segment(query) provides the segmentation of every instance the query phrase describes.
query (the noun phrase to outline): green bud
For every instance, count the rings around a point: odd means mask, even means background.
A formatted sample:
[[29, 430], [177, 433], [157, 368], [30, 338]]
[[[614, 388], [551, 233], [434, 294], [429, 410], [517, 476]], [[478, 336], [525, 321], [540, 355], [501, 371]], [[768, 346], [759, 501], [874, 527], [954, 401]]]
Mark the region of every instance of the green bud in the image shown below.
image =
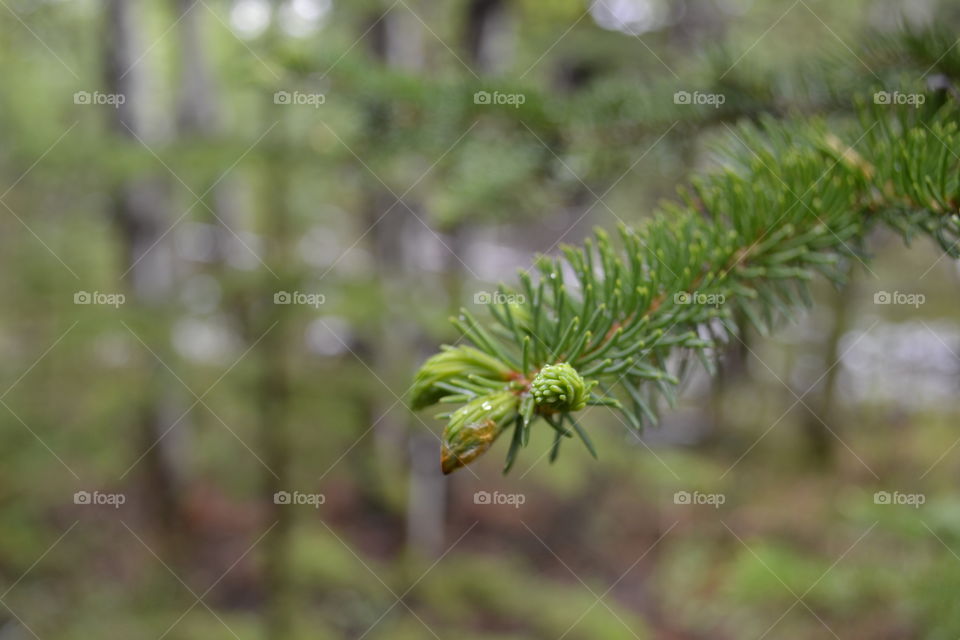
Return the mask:
[[411, 407], [415, 410], [434, 404], [450, 392], [438, 387], [436, 383], [447, 382], [456, 378], [468, 378], [471, 374], [494, 380], [506, 380], [512, 372], [510, 368], [499, 360], [475, 348], [464, 345], [456, 347], [445, 347], [444, 350], [428, 359], [422, 366], [416, 375], [411, 396]]
[[466, 465], [487, 451], [496, 439], [517, 414], [520, 397], [511, 391], [498, 391], [474, 399], [454, 412], [444, 430], [441, 451], [441, 467], [444, 474], [448, 474], [457, 469]]
[[586, 382], [572, 366], [566, 363], [544, 366], [536, 376], [531, 385], [531, 392], [537, 405], [549, 407], [559, 411], [576, 411], [585, 408], [591, 390], [596, 382]]

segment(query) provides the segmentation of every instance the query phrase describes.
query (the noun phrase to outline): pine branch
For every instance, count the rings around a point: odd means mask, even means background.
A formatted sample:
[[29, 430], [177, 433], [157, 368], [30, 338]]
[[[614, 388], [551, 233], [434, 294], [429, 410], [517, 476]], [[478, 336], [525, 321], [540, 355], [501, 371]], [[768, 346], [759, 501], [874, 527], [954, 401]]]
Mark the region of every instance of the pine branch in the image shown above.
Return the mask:
[[809, 304], [808, 282], [818, 274], [842, 284], [848, 261], [863, 259], [863, 239], [877, 223], [894, 228], [906, 237], [929, 235], [954, 257], [960, 233], [960, 162], [952, 149], [960, 149], [956, 108], [939, 94], [925, 94], [925, 107], [860, 106], [860, 125], [814, 121], [796, 125], [768, 122], [731, 131], [720, 171], [695, 179], [676, 202], [666, 204], [638, 228], [620, 226], [618, 246], [601, 229], [581, 247], [563, 246], [561, 257], [540, 256], [535, 263], [538, 278], [521, 273], [519, 289], [503, 286], [490, 308], [493, 320], [485, 327], [465, 309], [454, 322], [472, 346], [449, 347], [426, 362], [417, 375], [412, 399], [415, 409], [439, 402], [466, 403], [451, 414], [443, 436], [442, 467], [446, 474], [482, 455], [503, 432], [513, 428], [507, 468], [528, 441], [531, 426], [541, 417], [555, 432], [553, 459], [563, 438], [577, 435], [593, 452], [585, 431], [572, 416], [587, 405], [605, 405], [621, 412], [636, 430], [656, 421], [662, 399], [672, 403], [683, 374], [697, 358], [711, 371], [718, 344], [737, 332], [733, 317], [738, 311], [763, 334]]

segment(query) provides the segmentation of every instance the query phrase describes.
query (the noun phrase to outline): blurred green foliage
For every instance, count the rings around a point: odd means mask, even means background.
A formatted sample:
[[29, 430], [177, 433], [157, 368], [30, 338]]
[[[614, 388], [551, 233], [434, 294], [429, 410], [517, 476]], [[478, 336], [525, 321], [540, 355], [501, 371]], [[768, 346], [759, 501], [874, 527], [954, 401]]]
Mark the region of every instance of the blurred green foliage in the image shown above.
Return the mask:
[[[858, 267], [839, 307], [829, 285], [816, 283], [812, 314], [769, 342], [749, 337], [743, 367], [729, 369], [719, 390], [696, 378], [667, 422], [639, 438], [601, 408], [586, 409], [601, 462], [570, 446], [564, 466], [548, 466], [549, 434], [532, 433], [531, 456], [504, 480], [497, 459], [443, 482], [435, 459], [441, 423], [407, 410], [409, 376], [437, 342], [456, 339], [445, 317], [559, 241], [580, 241], [591, 226], [638, 221], [692, 171], [714, 165], [710, 147], [737, 121], [802, 113], [848, 114], [853, 94], [959, 73], [953, 33], [917, 36], [907, 49], [894, 33], [924, 10], [893, 2], [606, 1], [609, 6], [650, 8], [655, 19], [619, 29], [598, 25], [601, 8], [580, 2], [504, 2], [493, 26], [492, 63], [467, 45], [472, 2], [275, 2], [238, 1], [7, 0], [0, 5], [0, 203], [1, 282], [0, 369], [0, 635], [12, 637], [319, 638], [656, 638], [825, 637], [953, 638], [960, 630], [952, 595], [960, 577], [960, 510], [954, 496], [957, 408], [938, 388], [956, 389], [956, 267], [927, 243], [902, 250], [896, 237], [870, 238], [871, 274]], [[161, 215], [148, 256], [168, 255], [172, 285], [154, 299], [138, 282], [117, 210], [120, 192], [148, 183]], [[107, 54], [119, 40], [107, 17], [118, 5], [136, 9], [126, 81], [142, 83], [143, 130], [131, 137], [110, 105], [76, 104], [75, 92], [110, 92]], [[188, 72], [206, 68], [213, 115], [192, 131], [177, 124]], [[811, 455], [807, 403], [836, 433], [827, 459]], [[671, 100], [676, 90], [719, 91], [728, 97], [723, 106], [682, 109]], [[877, 289], [924, 292], [928, 302], [917, 309], [872, 304]], [[284, 490], [324, 494], [320, 507], [273, 504], [277, 475]], [[925, 494], [922, 507], [874, 504], [876, 490]], [[151, 460], [160, 450], [171, 454], [177, 482], [159, 488]], [[520, 107], [474, 103], [480, 90], [525, 94]], [[76, 504], [77, 491], [124, 494], [122, 507]], [[77, 292], [124, 293], [122, 306], [73, 304]], [[273, 304], [280, 291], [324, 295], [322, 306]], [[722, 506], [676, 504], [677, 491], [725, 495]], [[275, 103], [277, 91], [325, 94], [323, 105]], [[928, 4], [926, 19], [956, 25], [956, 3]], [[848, 309], [835, 368], [827, 349], [841, 306]], [[477, 491], [525, 496], [523, 505], [476, 503]], [[203, 53], [183, 60], [188, 24], [195, 24]], [[838, 371], [832, 405], [818, 375]], [[295, 4], [315, 21], [281, 22]], [[435, 455], [422, 463], [418, 443]]]

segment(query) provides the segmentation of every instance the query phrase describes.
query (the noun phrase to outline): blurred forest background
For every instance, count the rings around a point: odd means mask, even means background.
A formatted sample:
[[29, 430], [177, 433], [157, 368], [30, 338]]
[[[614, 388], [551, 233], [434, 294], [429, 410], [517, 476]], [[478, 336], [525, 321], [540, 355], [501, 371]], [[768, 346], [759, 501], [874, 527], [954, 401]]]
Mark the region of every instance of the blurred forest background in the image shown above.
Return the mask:
[[[0, 0], [0, 211], [3, 308], [0, 312], [0, 639], [595, 638], [956, 638], [960, 633], [960, 512], [957, 390], [960, 382], [960, 271], [932, 245], [880, 234], [868, 243], [875, 260], [851, 265], [851, 286], [841, 293], [819, 282], [812, 312], [768, 340], [747, 332], [731, 349], [715, 382], [695, 375], [678, 407], [640, 438], [601, 408], [584, 414], [601, 460], [574, 446], [550, 466], [548, 435], [504, 478], [499, 450], [447, 479], [439, 474], [439, 420], [410, 412], [405, 401], [412, 373], [437, 344], [458, 339], [446, 319], [463, 304], [480, 312], [499, 281], [599, 226], [638, 222], [692, 172], [713, 165], [712, 145], [739, 145], [736, 122], [808, 114], [850, 118], [856, 94], [960, 76], [955, 36], [901, 38], [904, 28], [958, 24], [960, 3], [943, 1], [813, 0]], [[875, 304], [882, 291], [923, 295], [923, 305]], [[923, 505], [884, 504], [877, 492], [922, 497]], [[724, 97], [720, 105], [675, 98], [677, 91]], [[721, 505], [685, 503], [677, 495], [723, 496]]]

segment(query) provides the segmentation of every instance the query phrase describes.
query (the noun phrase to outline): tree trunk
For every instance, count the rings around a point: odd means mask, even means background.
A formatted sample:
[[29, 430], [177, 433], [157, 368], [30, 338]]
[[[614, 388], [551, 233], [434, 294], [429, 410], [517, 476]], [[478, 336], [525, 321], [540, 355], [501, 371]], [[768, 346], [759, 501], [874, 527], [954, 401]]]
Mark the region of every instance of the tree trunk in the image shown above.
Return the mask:
[[804, 398], [805, 418], [801, 423], [811, 457], [817, 466], [828, 466], [835, 456], [836, 444], [835, 434], [839, 427], [833, 419], [836, 412], [836, 389], [841, 366], [836, 362], [840, 357], [840, 341], [849, 328], [850, 318], [850, 300], [855, 299], [853, 277], [855, 272], [851, 269], [848, 276], [848, 284], [843, 291], [831, 290], [830, 307], [833, 323], [824, 345], [823, 357], [825, 372], [819, 384], [821, 389], [815, 396]]
[[[178, 74], [180, 86], [178, 97], [176, 124], [178, 135], [186, 141], [198, 142], [215, 140], [221, 134], [221, 108], [218, 98], [217, 83], [203, 39], [203, 18], [206, 10], [199, 0], [174, 0], [174, 6], [177, 13], [179, 41], [179, 63]], [[194, 209], [209, 218], [209, 223], [216, 228], [213, 251], [216, 265], [226, 266], [231, 263], [231, 252], [241, 252], [247, 250], [236, 242], [230, 229], [237, 218], [236, 192], [230, 179], [216, 176], [198, 190], [194, 187], [198, 195], [204, 194], [203, 204]]]
[[258, 378], [255, 394], [258, 407], [258, 429], [263, 459], [268, 468], [263, 475], [263, 499], [268, 506], [269, 522], [274, 528], [264, 541], [265, 617], [266, 637], [272, 640], [284, 640], [291, 637], [294, 613], [291, 574], [290, 540], [293, 526], [293, 510], [290, 505], [278, 504], [274, 497], [280, 491], [292, 492], [290, 470], [293, 449], [289, 418], [291, 376], [289, 358], [291, 347], [291, 306], [272, 304], [274, 291], [295, 289], [290, 280], [289, 258], [293, 252], [288, 205], [289, 183], [289, 168], [285, 162], [283, 141], [272, 147], [266, 171], [263, 234], [267, 245], [266, 261], [281, 279], [265, 271], [259, 295], [265, 301], [256, 335], [247, 336], [249, 340], [261, 339], [256, 351], [259, 355]]
[[471, 0], [467, 5], [464, 36], [467, 58], [476, 73], [481, 76], [502, 71], [507, 65], [512, 56], [512, 45], [509, 18], [504, 0]]
[[[124, 278], [128, 283], [133, 304], [149, 311], [154, 323], [150, 328], [150, 334], [142, 337], [163, 360], [168, 362], [169, 312], [175, 279], [174, 262], [171, 246], [162, 239], [172, 221], [168, 215], [166, 177], [144, 176], [127, 180], [116, 187], [112, 195], [112, 216], [122, 241], [127, 268]], [[187, 475], [185, 467], [187, 426], [184, 421], [176, 422], [182, 412], [183, 402], [171, 384], [169, 371], [151, 355], [147, 353], [149, 378], [138, 413], [141, 433], [136, 446], [148, 451], [142, 463], [147, 471], [147, 495], [154, 516], [172, 537], [179, 529], [181, 492]], [[148, 145], [155, 140], [154, 132], [146, 126], [151, 116], [145, 111], [148, 104], [146, 60], [139, 60], [140, 53], [137, 41], [139, 3], [132, 0], [108, 0], [106, 4], [105, 55], [105, 80], [110, 92], [125, 95], [125, 102], [110, 111], [112, 129], [120, 135]]]

